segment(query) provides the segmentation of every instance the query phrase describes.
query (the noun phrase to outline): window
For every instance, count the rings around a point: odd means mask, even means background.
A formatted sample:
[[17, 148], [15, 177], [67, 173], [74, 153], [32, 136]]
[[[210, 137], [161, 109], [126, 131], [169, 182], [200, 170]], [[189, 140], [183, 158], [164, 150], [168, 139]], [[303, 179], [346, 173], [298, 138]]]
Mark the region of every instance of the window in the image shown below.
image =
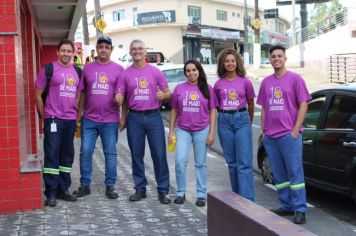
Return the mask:
[[325, 128], [348, 129], [356, 129], [356, 97], [354, 97], [346, 95], [335, 95], [333, 98], [328, 111], [326, 121]]
[[317, 128], [318, 123], [324, 102], [325, 102], [326, 98], [325, 96], [320, 96], [322, 97], [318, 97], [309, 102], [308, 106], [308, 110], [305, 117], [304, 123], [304, 127], [306, 128], [310, 128], [314, 129]]
[[227, 11], [225, 11], [217, 10], [217, 20], [220, 21], [227, 21]]
[[114, 11], [113, 14], [113, 22], [120, 21], [124, 19], [125, 19], [125, 13], [124, 9], [120, 9], [122, 10]]
[[195, 17], [200, 19], [201, 17], [201, 7], [193, 6], [188, 6], [188, 16], [191, 17]]

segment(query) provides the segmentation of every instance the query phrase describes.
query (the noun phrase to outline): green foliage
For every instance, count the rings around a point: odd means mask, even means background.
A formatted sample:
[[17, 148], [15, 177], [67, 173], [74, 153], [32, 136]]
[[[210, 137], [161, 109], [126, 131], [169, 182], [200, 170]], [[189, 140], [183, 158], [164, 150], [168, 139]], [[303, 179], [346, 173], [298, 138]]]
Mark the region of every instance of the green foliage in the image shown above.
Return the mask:
[[329, 16], [333, 15], [342, 9], [342, 5], [341, 5], [339, 0], [334, 0], [330, 2], [332, 3], [323, 3], [315, 4], [314, 8], [309, 18], [309, 25], [316, 23], [324, 19]]

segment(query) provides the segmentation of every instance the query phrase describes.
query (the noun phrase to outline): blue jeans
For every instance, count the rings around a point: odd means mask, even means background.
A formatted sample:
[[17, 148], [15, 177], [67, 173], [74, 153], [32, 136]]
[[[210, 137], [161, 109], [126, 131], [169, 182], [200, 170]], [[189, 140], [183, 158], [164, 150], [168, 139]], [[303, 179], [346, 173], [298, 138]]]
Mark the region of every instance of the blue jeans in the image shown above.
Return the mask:
[[303, 212], [307, 212], [306, 199], [306, 195], [304, 179], [304, 174], [302, 160], [302, 137], [301, 133], [296, 140], [291, 134], [287, 134], [287, 135], [277, 138], [264, 137], [263, 143], [267, 154], [269, 158], [276, 187], [278, 192], [281, 208], [286, 210]]
[[252, 162], [253, 157], [252, 146], [252, 131], [251, 122], [247, 110], [242, 112], [237, 112], [233, 114], [218, 112], [218, 134], [226, 162], [228, 166], [231, 185], [232, 187], [232, 191], [254, 202], [255, 196]]
[[136, 191], [141, 192], [146, 192], [147, 180], [145, 174], [144, 156], [145, 154], [145, 139], [147, 134], [147, 136], [151, 157], [153, 162], [155, 177], [157, 184], [157, 191], [160, 193], [169, 193], [169, 172], [166, 153], [166, 149], [164, 128], [161, 113], [158, 111], [147, 114], [141, 113], [136, 113], [129, 111], [127, 119], [127, 134], [129, 147], [131, 151], [132, 163], [132, 172]]
[[117, 153], [116, 146], [118, 139], [118, 123], [114, 122], [104, 123], [94, 122], [88, 119], [83, 118], [81, 124], [81, 138], [80, 161], [80, 171], [81, 175], [80, 182], [81, 186], [89, 186], [91, 182], [92, 170], [92, 158], [95, 147], [96, 141], [99, 135], [101, 140], [105, 159], [105, 183], [106, 187], [110, 187], [114, 186], [117, 179]]
[[[71, 179], [70, 174], [72, 166], [74, 159], [74, 146], [73, 142], [76, 125], [76, 120], [64, 120], [56, 118], [46, 118], [44, 122], [44, 159], [43, 176], [45, 184], [46, 189], [45, 194], [47, 198], [51, 198], [56, 197], [57, 193], [63, 192], [68, 190], [71, 184]], [[51, 124], [56, 124], [57, 132], [51, 132]]]
[[210, 125], [208, 127], [200, 131], [188, 131], [181, 129], [177, 127], [176, 130], [177, 143], [176, 144], [176, 154], [175, 167], [177, 187], [177, 191], [176, 196], [183, 196], [186, 191], [186, 171], [189, 155], [189, 150], [192, 143], [193, 145], [195, 166], [197, 182], [196, 184], [197, 188], [197, 198], [206, 198], [207, 188], [207, 166], [206, 162], [207, 152], [207, 145], [206, 141], [210, 130]]

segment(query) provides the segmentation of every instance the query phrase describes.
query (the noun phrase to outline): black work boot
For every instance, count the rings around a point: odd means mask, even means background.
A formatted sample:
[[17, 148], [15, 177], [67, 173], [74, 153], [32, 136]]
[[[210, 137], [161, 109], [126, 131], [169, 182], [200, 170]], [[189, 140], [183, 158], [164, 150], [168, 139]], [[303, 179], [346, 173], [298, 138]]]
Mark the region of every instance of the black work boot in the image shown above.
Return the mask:
[[114, 187], [112, 186], [108, 187], [106, 187], [106, 193], [105, 193], [108, 198], [111, 199], [117, 199], [118, 197], [118, 195], [115, 191]]
[[159, 200], [161, 204], [170, 204], [171, 202], [170, 198], [166, 195], [168, 194], [164, 192], [162, 192], [158, 194], [158, 200]]
[[139, 201], [145, 198], [146, 198], [146, 192], [141, 191], [140, 193], [140, 191], [136, 191], [134, 194], [130, 195], [129, 200], [130, 201]]
[[91, 194], [91, 191], [89, 186], [81, 186], [77, 189], [79, 190], [74, 191], [73, 193], [76, 197], [81, 198], [79, 197], [83, 197], [87, 195]]
[[77, 196], [75, 195], [70, 194], [68, 190], [66, 191], [64, 191], [57, 194], [57, 199], [61, 199], [67, 201], [73, 202], [77, 200]]

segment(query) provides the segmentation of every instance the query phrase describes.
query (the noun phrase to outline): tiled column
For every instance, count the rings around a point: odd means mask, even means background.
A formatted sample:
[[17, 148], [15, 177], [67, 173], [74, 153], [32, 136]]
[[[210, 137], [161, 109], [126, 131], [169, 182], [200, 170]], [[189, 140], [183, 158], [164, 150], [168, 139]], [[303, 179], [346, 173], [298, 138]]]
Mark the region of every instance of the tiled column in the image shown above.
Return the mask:
[[[23, 90], [24, 85], [33, 86], [33, 82], [27, 81], [34, 78], [24, 75], [23, 66], [33, 67], [32, 59], [22, 57], [24, 32], [21, 28], [21, 12], [20, 4], [23, 4], [23, 17], [30, 14], [28, 1], [12, 0], [0, 1], [0, 21], [2, 25], [0, 32], [0, 74], [2, 81], [0, 84], [0, 182], [0, 214], [8, 213], [21, 210], [29, 210], [42, 207], [42, 195], [41, 172], [25, 173], [21, 173], [21, 165], [25, 162], [28, 155], [34, 149], [30, 144], [28, 149], [27, 138], [32, 134], [26, 135], [27, 130], [31, 130], [33, 125], [30, 112], [25, 112], [25, 106], [28, 106], [28, 111], [34, 108], [32, 104], [25, 105], [25, 102], [30, 100], [33, 95], [30, 89], [26, 94]], [[33, 45], [31, 36], [25, 45], [29, 44]], [[23, 129], [26, 123], [30, 125], [29, 129]], [[32, 33], [33, 29], [30, 29], [26, 32]], [[23, 50], [29, 50], [28, 47]], [[27, 118], [29, 122], [25, 122]], [[31, 20], [31, 17], [26, 18]]]

